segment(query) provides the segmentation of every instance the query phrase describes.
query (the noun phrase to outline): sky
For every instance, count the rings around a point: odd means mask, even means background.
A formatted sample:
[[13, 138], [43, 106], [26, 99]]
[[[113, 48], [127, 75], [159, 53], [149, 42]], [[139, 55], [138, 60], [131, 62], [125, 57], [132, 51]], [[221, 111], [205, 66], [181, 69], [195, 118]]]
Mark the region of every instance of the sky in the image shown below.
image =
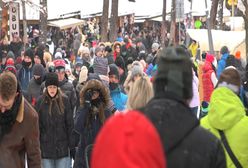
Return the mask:
[[[84, 15], [100, 12], [102, 11], [103, 4], [103, 0], [47, 0], [48, 6], [48, 19], [52, 19], [57, 18], [62, 14], [64, 14], [77, 11], [81, 11], [81, 14]], [[127, 0], [119, 0], [119, 12], [120, 14], [129, 13], [135, 13], [136, 17], [138, 15], [151, 15], [162, 14], [163, 0], [138, 0], [134, 3]], [[205, 14], [206, 9], [205, 4], [205, 0], [193, 0], [193, 4], [192, 9], [193, 12], [198, 13]], [[31, 7], [27, 7], [27, 18], [34, 19], [38, 17], [39, 15], [36, 8], [33, 10], [29, 8]], [[190, 11], [190, 3], [186, 0], [180, 0], [184, 2], [184, 12], [187, 12], [186, 13]], [[171, 0], [167, 0], [167, 12], [170, 12], [171, 8]], [[211, 5], [211, 0], [207, 0], [208, 4], [208, 9], [210, 9]], [[31, 0], [34, 2], [38, 4], [39, 0]], [[20, 17], [22, 18], [22, 13], [21, 11]]]

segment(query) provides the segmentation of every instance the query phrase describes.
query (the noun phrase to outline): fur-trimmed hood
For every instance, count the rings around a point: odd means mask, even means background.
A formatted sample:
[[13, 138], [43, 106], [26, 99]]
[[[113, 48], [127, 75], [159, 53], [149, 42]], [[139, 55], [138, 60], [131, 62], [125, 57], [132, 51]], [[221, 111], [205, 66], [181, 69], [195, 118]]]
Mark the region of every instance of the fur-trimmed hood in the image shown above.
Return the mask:
[[80, 92], [80, 105], [83, 105], [84, 103], [84, 96], [87, 90], [88, 91], [90, 89], [98, 90], [100, 93], [100, 97], [102, 98], [104, 107], [105, 108], [109, 102], [110, 98], [110, 96], [109, 89], [100, 81], [95, 79], [91, 79], [93, 80], [90, 80], [85, 84]]

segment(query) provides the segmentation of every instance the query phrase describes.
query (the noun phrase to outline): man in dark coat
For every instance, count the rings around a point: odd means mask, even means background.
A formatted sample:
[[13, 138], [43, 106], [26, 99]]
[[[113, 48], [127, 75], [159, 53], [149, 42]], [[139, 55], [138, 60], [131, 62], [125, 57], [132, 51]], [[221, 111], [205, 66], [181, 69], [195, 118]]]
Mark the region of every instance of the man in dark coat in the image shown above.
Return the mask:
[[188, 103], [192, 96], [192, 63], [189, 58], [187, 58], [188, 53], [183, 48], [177, 47], [179, 48], [170, 48], [167, 50], [163, 51], [159, 58], [158, 65], [158, 72], [155, 78], [154, 87], [155, 96], [142, 111], [153, 122], [159, 133], [163, 143], [165, 153], [167, 157], [167, 164], [169, 168], [225, 168], [226, 164], [225, 155], [220, 142], [216, 137], [199, 125], [199, 122], [190, 110]]
[[0, 76], [0, 111], [1, 109], [0, 118], [0, 168], [21, 168], [25, 167], [25, 155], [27, 155], [27, 163], [28, 167], [37, 168], [41, 168], [41, 158], [39, 138], [39, 131], [38, 116], [30, 104], [25, 100], [20, 91], [17, 80], [15, 76], [12, 72], [6, 71], [8, 72], [3, 72]]

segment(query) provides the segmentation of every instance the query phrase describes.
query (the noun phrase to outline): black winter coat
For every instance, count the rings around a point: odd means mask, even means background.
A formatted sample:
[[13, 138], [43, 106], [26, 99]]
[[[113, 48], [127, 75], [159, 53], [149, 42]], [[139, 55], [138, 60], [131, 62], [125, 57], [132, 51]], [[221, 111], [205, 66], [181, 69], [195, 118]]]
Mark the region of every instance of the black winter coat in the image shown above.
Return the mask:
[[226, 168], [225, 154], [220, 142], [216, 137], [206, 130], [199, 125], [199, 121], [197, 119], [193, 114], [188, 107], [178, 100], [173, 99], [159, 98], [155, 98], [150, 101], [146, 107], [142, 110], [146, 116], [150, 119], [155, 126], [159, 133], [163, 144], [168, 168]]
[[[73, 143], [72, 136], [71, 136], [74, 124], [73, 117], [73, 113], [71, 112], [70, 103], [67, 97], [63, 96], [64, 109], [64, 113], [62, 114], [60, 113], [60, 109], [58, 108], [58, 104], [55, 100], [59, 98], [56, 95], [56, 98], [52, 99], [44, 95], [42, 95], [37, 101], [37, 103], [35, 107], [39, 115], [40, 135], [40, 144], [41, 148], [42, 158], [53, 159], [57, 159], [68, 156], [70, 147], [71, 148], [73, 148]], [[51, 113], [50, 115], [49, 113], [49, 103], [52, 102]]]

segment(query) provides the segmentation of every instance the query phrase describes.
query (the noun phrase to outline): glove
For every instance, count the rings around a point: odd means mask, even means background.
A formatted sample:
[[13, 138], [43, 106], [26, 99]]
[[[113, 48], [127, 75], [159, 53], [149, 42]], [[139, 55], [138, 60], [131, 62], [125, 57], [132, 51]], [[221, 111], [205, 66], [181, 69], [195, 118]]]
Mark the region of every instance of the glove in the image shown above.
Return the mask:
[[72, 148], [71, 150], [70, 148], [70, 157], [74, 159], [75, 161], [76, 148]]
[[85, 92], [84, 97], [84, 101], [85, 105], [91, 107], [92, 94], [91, 90], [89, 90]]

